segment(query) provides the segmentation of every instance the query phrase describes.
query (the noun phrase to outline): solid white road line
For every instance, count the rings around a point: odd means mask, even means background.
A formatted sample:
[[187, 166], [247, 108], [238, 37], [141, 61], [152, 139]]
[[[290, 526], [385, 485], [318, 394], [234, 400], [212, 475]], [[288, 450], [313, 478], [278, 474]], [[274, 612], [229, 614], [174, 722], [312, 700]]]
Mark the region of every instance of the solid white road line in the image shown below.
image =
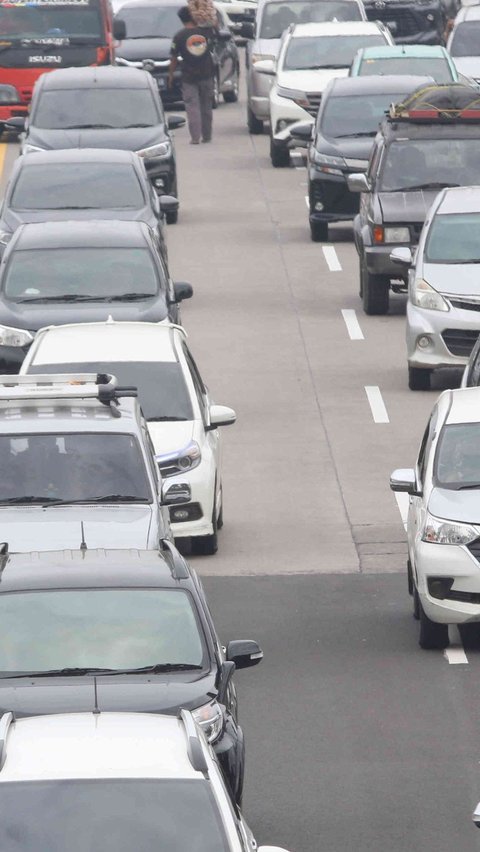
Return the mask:
[[449, 625], [449, 632], [450, 646], [444, 651], [444, 655], [450, 665], [468, 664], [469, 662], [462, 645], [461, 637], [457, 625]]
[[373, 419], [375, 423], [389, 423], [389, 419], [388, 415], [380, 390], [378, 386], [365, 386], [365, 390], [372, 414]]
[[357, 318], [356, 311], [353, 309], [342, 309], [341, 312], [351, 340], [364, 340], [364, 336]]
[[402, 493], [394, 492], [394, 496], [396, 500], [401, 517], [404, 528], [407, 529], [407, 523], [409, 503], [409, 495], [406, 493]]
[[343, 271], [335, 249], [333, 246], [321, 246], [327, 263], [331, 272], [338, 271]]

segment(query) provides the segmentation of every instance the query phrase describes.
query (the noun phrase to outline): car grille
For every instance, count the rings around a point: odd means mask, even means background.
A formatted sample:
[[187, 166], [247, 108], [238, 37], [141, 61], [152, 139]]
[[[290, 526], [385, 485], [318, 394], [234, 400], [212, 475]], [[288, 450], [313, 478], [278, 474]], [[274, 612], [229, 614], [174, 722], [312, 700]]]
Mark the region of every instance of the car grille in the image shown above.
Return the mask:
[[480, 299], [459, 298], [453, 298], [445, 293], [446, 297], [452, 306], [461, 309], [465, 310], [480, 311]]
[[367, 16], [370, 21], [380, 21], [387, 26], [394, 21], [396, 25], [394, 33], [395, 38], [406, 36], [412, 36], [419, 32], [419, 22], [409, 9], [397, 8], [392, 9], [388, 4], [385, 9], [374, 7], [366, 9]]
[[31, 87], [21, 87], [20, 86], [19, 91], [21, 97], [21, 101], [28, 103], [30, 103], [32, 96], [33, 88]]
[[442, 337], [445, 344], [451, 353], [455, 355], [468, 357], [471, 353], [473, 347], [477, 340], [479, 334], [478, 330], [446, 329], [442, 333]]
[[306, 93], [306, 97], [309, 103], [309, 106], [305, 108], [308, 113], [316, 118], [322, 97], [321, 93]]

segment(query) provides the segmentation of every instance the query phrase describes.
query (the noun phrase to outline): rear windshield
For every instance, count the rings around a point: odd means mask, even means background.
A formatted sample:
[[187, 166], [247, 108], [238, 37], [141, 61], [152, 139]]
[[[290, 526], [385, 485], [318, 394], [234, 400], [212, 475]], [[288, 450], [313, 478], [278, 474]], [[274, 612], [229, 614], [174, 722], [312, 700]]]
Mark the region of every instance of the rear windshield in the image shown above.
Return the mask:
[[123, 248], [116, 246], [101, 248], [65, 248], [26, 250], [14, 251], [10, 257], [4, 281], [4, 293], [7, 298], [18, 303], [39, 303], [51, 301], [77, 302], [86, 301], [133, 301], [156, 296], [159, 290], [159, 280], [152, 256], [146, 248]]
[[161, 122], [161, 115], [157, 104], [150, 89], [132, 89], [122, 88], [120, 96], [118, 90], [104, 88], [98, 89], [83, 88], [77, 89], [44, 91], [38, 101], [32, 117], [32, 125], [42, 129], [70, 129], [109, 128], [149, 127], [157, 125]]
[[[83, 373], [105, 373], [115, 375], [120, 385], [137, 387], [141, 406], [146, 419], [150, 421], [182, 421], [193, 420], [192, 406], [182, 369], [179, 363], [161, 362], [111, 361], [107, 362], [94, 361], [90, 362], [60, 363], [50, 364], [36, 363], [28, 369], [28, 373], [68, 373], [73, 371]], [[41, 359], [41, 347], [39, 354]]]
[[178, 31], [181, 25], [177, 14], [181, 4], [177, 6], [169, 5], [164, 7], [153, 5], [146, 6], [137, 5], [122, 8], [115, 17], [124, 21], [126, 25], [128, 39], [153, 38], [163, 38], [171, 39]]
[[379, 188], [384, 191], [408, 190], [416, 187], [420, 189], [439, 189], [443, 186], [474, 185], [480, 184], [480, 152], [478, 140], [474, 138], [462, 139], [451, 139], [431, 138], [392, 142], [387, 150], [381, 173]]
[[140, 183], [134, 168], [129, 164], [124, 165], [104, 163], [77, 163], [65, 165], [58, 164], [35, 166], [26, 166], [22, 169], [13, 189], [10, 201], [11, 208], [16, 210], [109, 209], [137, 209], [145, 206], [145, 201]]
[[468, 21], [458, 25], [455, 29], [449, 51], [451, 55], [455, 57], [472, 56], [480, 56], [480, 21]]
[[362, 47], [385, 44], [385, 40], [381, 35], [327, 36], [316, 37], [292, 38], [289, 43], [284, 61], [284, 68], [290, 70], [348, 67], [350, 66], [357, 51]]
[[431, 77], [439, 84], [448, 83], [453, 79], [449, 64], [446, 60], [439, 58], [430, 58], [412, 57], [399, 57], [373, 59], [364, 59], [361, 64], [359, 71], [359, 75], [363, 76], [374, 75], [425, 75]]
[[445, 426], [440, 437], [437, 449], [435, 463], [435, 473], [436, 483], [442, 487], [457, 490], [464, 488], [480, 488], [480, 422], [453, 424]]
[[304, 0], [304, 2], [288, 2], [281, 1], [269, 3], [264, 7], [259, 37], [265, 39], [275, 39], [280, 38], [285, 29], [291, 24], [317, 22], [362, 20], [360, 9], [358, 4], [354, 2], [345, 2], [345, 0]]
[[47, 44], [54, 39], [62, 39], [61, 46], [70, 42], [77, 43], [104, 43], [103, 29], [99, 6], [97, 0], [77, 0], [73, 3], [69, 0], [42, 0], [42, 2], [23, 2], [15, 0], [11, 3], [5, 2], [0, 3], [0, 36], [8, 36], [8, 40], [32, 40], [33, 44], [41, 39]]
[[390, 93], [385, 94], [339, 97], [330, 96], [325, 103], [321, 118], [321, 130], [323, 134], [332, 138], [368, 134], [374, 136], [391, 102], [401, 100], [405, 93]]
[[432, 263], [480, 263], [480, 213], [465, 213], [462, 214], [438, 215], [434, 217], [429, 233], [425, 249], [425, 260]]

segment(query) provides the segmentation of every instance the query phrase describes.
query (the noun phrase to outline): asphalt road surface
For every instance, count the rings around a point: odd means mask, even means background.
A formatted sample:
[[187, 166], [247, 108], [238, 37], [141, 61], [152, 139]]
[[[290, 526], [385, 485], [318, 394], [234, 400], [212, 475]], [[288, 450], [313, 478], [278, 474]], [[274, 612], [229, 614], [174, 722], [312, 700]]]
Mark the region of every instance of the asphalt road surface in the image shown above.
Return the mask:
[[[303, 168], [273, 169], [268, 156], [268, 136], [249, 137], [245, 124], [245, 99], [235, 105], [222, 104], [214, 116], [214, 143], [190, 147], [186, 129], [176, 132], [181, 210], [178, 224], [167, 229], [173, 279], [192, 282], [196, 294], [181, 310], [190, 345], [215, 400], [236, 408], [238, 424], [223, 431], [225, 523], [217, 555], [192, 560], [204, 579], [222, 639], [255, 637], [261, 642], [266, 658], [258, 668], [237, 673], [241, 716], [247, 739], [247, 774], [244, 811], [260, 842], [278, 844], [296, 852], [472, 852], [480, 849], [480, 834], [471, 821], [471, 813], [480, 797], [480, 645], [478, 637], [452, 633], [453, 644], [447, 655], [419, 650], [404, 573], [406, 550], [402, 514], [387, 481], [392, 468], [412, 466], [436, 392], [449, 384], [443, 375], [430, 393], [408, 391], [404, 336], [405, 297], [394, 296], [388, 317], [364, 317], [358, 295], [358, 265], [349, 225], [332, 227], [333, 241], [325, 245], [310, 242], [306, 202], [306, 172]], [[0, 145], [3, 184], [18, 150], [15, 144]]]

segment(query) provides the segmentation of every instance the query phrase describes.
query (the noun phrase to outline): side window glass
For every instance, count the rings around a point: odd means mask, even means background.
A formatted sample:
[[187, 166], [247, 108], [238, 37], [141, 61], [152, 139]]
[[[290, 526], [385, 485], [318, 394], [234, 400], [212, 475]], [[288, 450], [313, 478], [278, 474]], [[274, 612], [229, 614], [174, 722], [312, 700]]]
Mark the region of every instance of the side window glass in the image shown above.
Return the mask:
[[432, 414], [428, 425], [425, 431], [419, 453], [417, 465], [420, 482], [423, 483], [431, 445], [434, 436], [438, 413], [436, 407]]
[[477, 351], [475, 360], [472, 367], [469, 379], [469, 384], [477, 387], [480, 383], [480, 347]]
[[187, 347], [184, 345], [184, 352], [195, 390], [198, 402], [204, 422], [207, 422], [206, 390], [202, 382], [194, 361]]
[[377, 173], [378, 167], [383, 149], [383, 144], [378, 144], [372, 153], [367, 173], [367, 176], [370, 182], [374, 181]]

